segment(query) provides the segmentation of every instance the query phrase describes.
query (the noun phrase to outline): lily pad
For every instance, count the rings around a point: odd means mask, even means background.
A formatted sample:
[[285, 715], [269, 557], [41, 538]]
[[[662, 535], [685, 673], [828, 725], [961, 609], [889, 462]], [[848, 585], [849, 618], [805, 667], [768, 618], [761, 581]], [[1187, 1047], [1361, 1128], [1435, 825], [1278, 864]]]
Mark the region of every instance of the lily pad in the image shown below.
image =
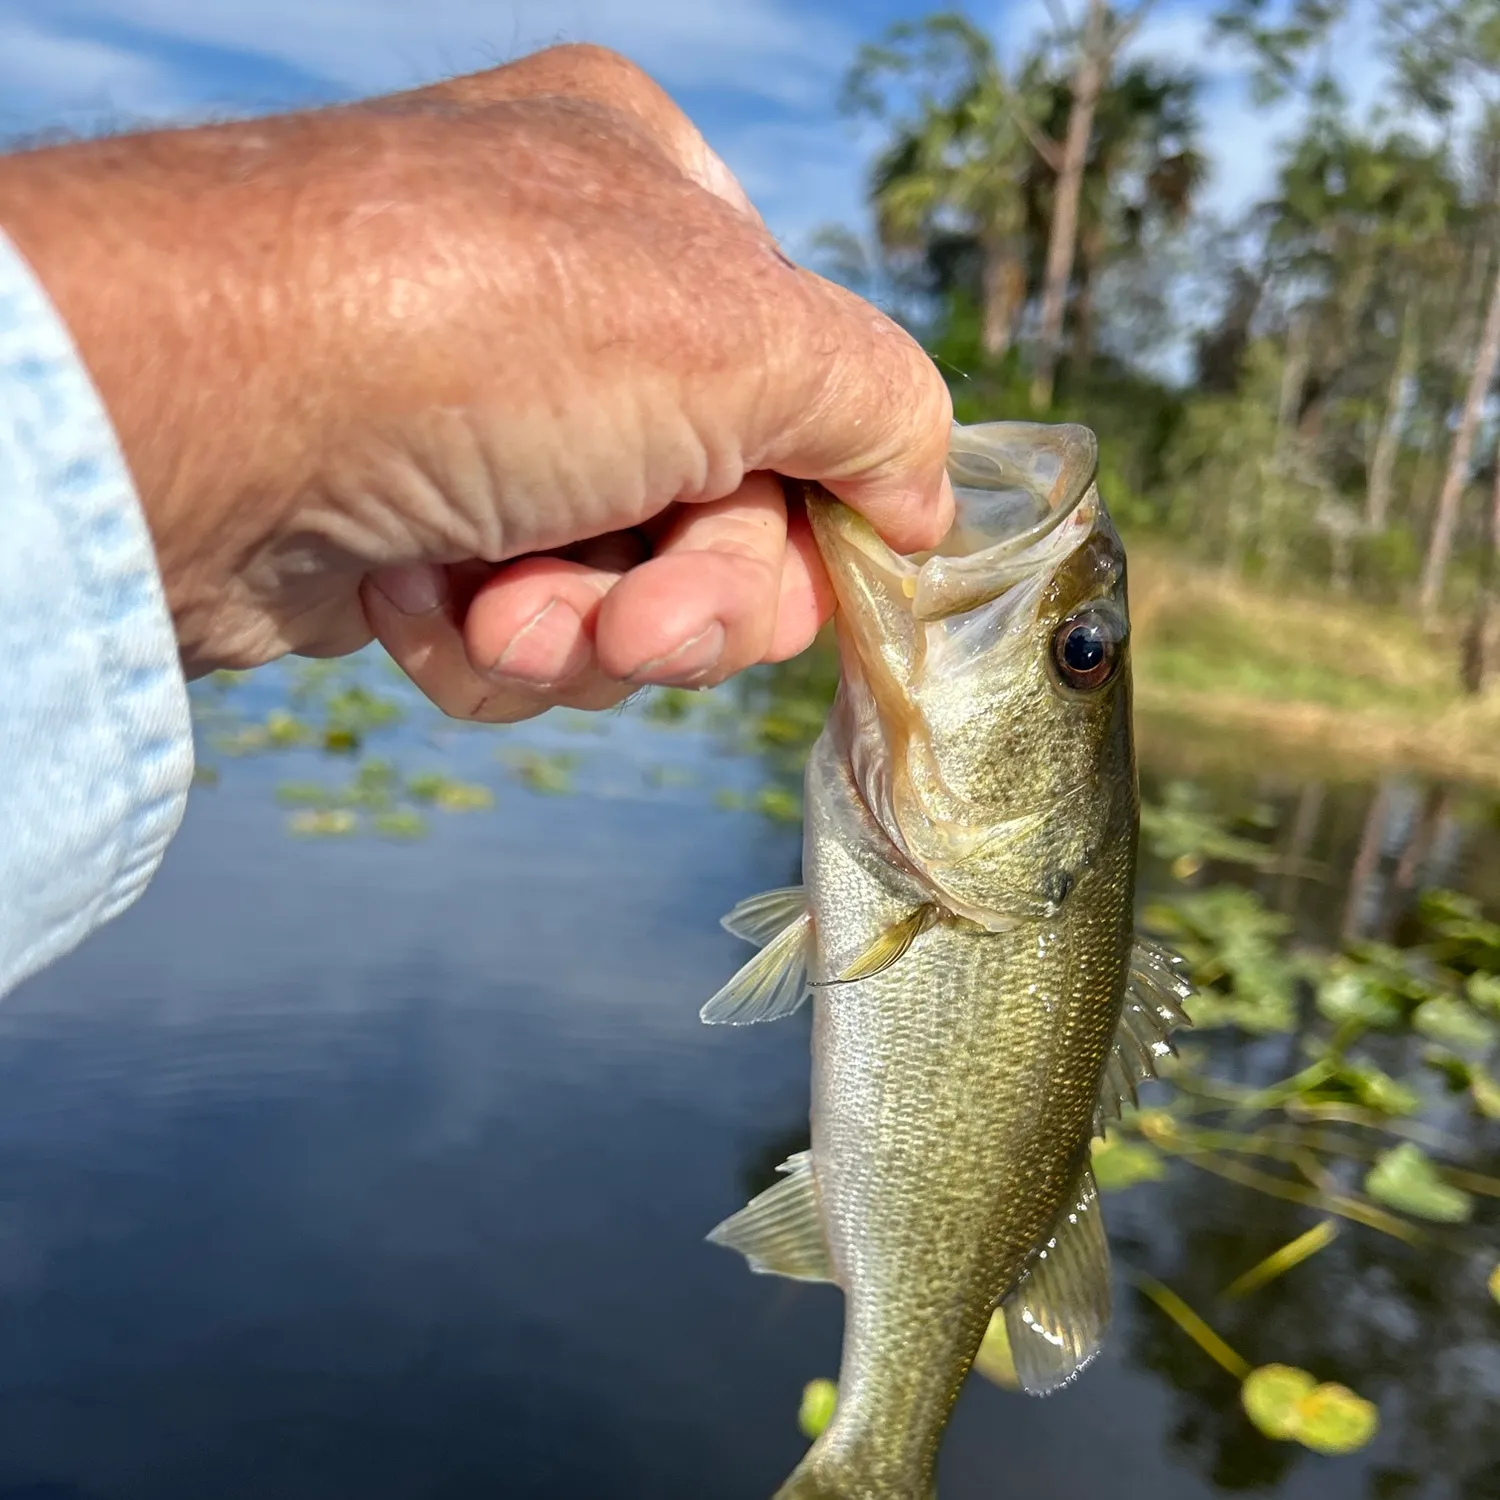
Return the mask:
[[1325, 1018], [1339, 1024], [1355, 1020], [1373, 1028], [1398, 1025], [1403, 1009], [1384, 987], [1367, 975], [1351, 970], [1333, 974], [1318, 987], [1316, 1004], [1319, 1011]]
[[1374, 1404], [1341, 1385], [1334, 1383], [1323, 1383], [1299, 1403], [1300, 1422], [1296, 1437], [1307, 1448], [1326, 1455], [1342, 1455], [1357, 1451], [1372, 1439], [1378, 1428], [1378, 1411]]
[[1494, 1023], [1479, 1013], [1470, 1004], [1456, 998], [1446, 997], [1426, 1001], [1417, 1008], [1413, 1016], [1413, 1024], [1418, 1033], [1461, 1052], [1480, 1054], [1487, 1052], [1494, 1046], [1497, 1034]]
[[1465, 984], [1465, 991], [1470, 1000], [1476, 1007], [1500, 1018], [1500, 976], [1489, 972], [1477, 971], [1469, 976]]
[[1473, 1201], [1469, 1194], [1443, 1181], [1432, 1161], [1420, 1147], [1410, 1142], [1405, 1142], [1379, 1154], [1365, 1179], [1365, 1189], [1371, 1198], [1387, 1206], [1417, 1217], [1439, 1222], [1456, 1223], [1468, 1221], [1473, 1209]]
[[1094, 1140], [1092, 1147], [1092, 1163], [1097, 1185], [1104, 1192], [1122, 1190], [1141, 1182], [1162, 1179], [1166, 1174], [1166, 1165], [1160, 1154], [1145, 1142], [1130, 1140], [1117, 1134], [1105, 1140]]
[[421, 815], [413, 809], [397, 807], [378, 814], [373, 818], [372, 825], [376, 833], [388, 838], [399, 839], [414, 839], [423, 837], [428, 831], [426, 822]]
[[348, 809], [309, 809], [299, 810], [290, 817], [288, 826], [293, 834], [306, 837], [320, 837], [343, 836], [353, 833], [357, 823], [356, 815]]
[[1476, 1109], [1485, 1117], [1491, 1119], [1500, 1119], [1500, 1081], [1484, 1068], [1476, 1064], [1469, 1069], [1468, 1087]]
[[1248, 1417], [1263, 1434], [1277, 1441], [1295, 1441], [1314, 1451], [1328, 1455], [1347, 1454], [1358, 1450], [1371, 1440], [1378, 1428], [1378, 1410], [1374, 1405], [1339, 1383], [1318, 1383], [1310, 1373], [1297, 1367], [1273, 1364], [1254, 1369], [1241, 1385], [1241, 1400]]
[[1374, 1064], [1364, 1059], [1346, 1060], [1333, 1076], [1332, 1082], [1344, 1085], [1359, 1103], [1382, 1114], [1397, 1117], [1416, 1115], [1421, 1108], [1421, 1096], [1412, 1088], [1387, 1074]]
[[1295, 1440], [1300, 1422], [1299, 1405], [1318, 1387], [1315, 1378], [1304, 1370], [1286, 1365], [1272, 1364], [1254, 1369], [1241, 1385], [1241, 1402], [1252, 1422], [1266, 1437], [1286, 1441]]
[[824, 1378], [809, 1381], [804, 1388], [798, 1415], [798, 1427], [808, 1439], [815, 1439], [826, 1429], [834, 1414], [837, 1402], [837, 1386], [834, 1381]]
[[974, 1360], [973, 1369], [991, 1382], [1009, 1390], [1020, 1390], [1020, 1385], [1010, 1345], [1003, 1311], [997, 1308], [992, 1316], [984, 1338]]

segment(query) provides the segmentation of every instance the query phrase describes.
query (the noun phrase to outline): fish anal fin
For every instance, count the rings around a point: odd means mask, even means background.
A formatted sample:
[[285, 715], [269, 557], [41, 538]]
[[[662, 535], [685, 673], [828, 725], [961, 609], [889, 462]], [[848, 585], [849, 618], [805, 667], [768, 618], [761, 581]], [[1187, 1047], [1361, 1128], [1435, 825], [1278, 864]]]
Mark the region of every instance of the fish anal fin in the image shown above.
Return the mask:
[[1110, 1262], [1101, 1209], [1091, 1167], [1085, 1166], [1076, 1189], [1015, 1288], [1002, 1304], [1013, 1361], [1022, 1389], [1033, 1395], [1047, 1395], [1070, 1383], [1094, 1359], [1102, 1344], [1111, 1316]]
[[807, 910], [806, 889], [801, 885], [772, 889], [744, 899], [721, 919], [721, 925], [731, 934], [762, 948]]
[[1191, 1024], [1183, 1005], [1193, 992], [1183, 961], [1169, 950], [1149, 940], [1137, 938], [1130, 957], [1127, 985], [1121, 1018], [1104, 1073], [1095, 1119], [1095, 1134], [1102, 1135], [1107, 1121], [1119, 1118], [1125, 1106], [1137, 1104], [1136, 1084], [1155, 1078], [1160, 1059], [1175, 1052], [1170, 1035], [1178, 1027]]
[[752, 958], [701, 1007], [700, 1016], [703, 1023], [741, 1025], [778, 1019], [794, 1012], [808, 995], [807, 968], [812, 935], [812, 916], [804, 909]]
[[835, 1281], [809, 1154], [804, 1151], [788, 1159], [779, 1170], [786, 1176], [708, 1234], [710, 1242], [741, 1252], [754, 1272], [808, 1281]]
[[820, 982], [814, 987], [823, 987], [829, 984], [846, 984], [870, 978], [890, 968], [907, 952], [916, 938], [937, 922], [943, 914], [941, 907], [933, 903], [925, 903], [886, 929], [833, 980]]

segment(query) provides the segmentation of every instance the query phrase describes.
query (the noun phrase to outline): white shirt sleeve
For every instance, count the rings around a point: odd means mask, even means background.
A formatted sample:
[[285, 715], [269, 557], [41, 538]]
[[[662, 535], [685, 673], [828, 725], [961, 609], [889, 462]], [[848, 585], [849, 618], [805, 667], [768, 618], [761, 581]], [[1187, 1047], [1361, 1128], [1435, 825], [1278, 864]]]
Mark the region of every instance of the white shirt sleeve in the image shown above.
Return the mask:
[[133, 903], [149, 881], [180, 822], [194, 770], [188, 698], [148, 527], [105, 409], [60, 317], [15, 247], [0, 232], [0, 996]]

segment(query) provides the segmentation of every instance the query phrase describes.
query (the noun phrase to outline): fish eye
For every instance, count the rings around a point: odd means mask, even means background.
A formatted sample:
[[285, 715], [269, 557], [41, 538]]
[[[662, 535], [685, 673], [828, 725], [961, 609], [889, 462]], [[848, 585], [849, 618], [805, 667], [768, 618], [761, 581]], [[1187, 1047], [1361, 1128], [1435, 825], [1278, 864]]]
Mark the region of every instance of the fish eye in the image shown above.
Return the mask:
[[1064, 621], [1054, 633], [1052, 647], [1053, 660], [1059, 678], [1065, 686], [1080, 691], [1098, 690], [1114, 677], [1123, 655], [1124, 625], [1114, 614], [1090, 608]]

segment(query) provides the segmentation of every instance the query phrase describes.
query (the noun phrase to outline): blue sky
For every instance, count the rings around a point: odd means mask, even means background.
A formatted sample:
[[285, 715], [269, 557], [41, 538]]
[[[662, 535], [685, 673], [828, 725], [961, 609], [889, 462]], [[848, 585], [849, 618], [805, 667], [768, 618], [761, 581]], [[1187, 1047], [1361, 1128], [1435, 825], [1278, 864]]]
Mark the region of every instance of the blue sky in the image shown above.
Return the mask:
[[[557, 40], [590, 40], [617, 47], [652, 72], [696, 120], [794, 254], [814, 225], [832, 220], [859, 226], [861, 169], [870, 145], [832, 106], [839, 79], [858, 46], [896, 19], [921, 15], [933, 6], [894, 0], [0, 0], [0, 134], [12, 136], [55, 127], [82, 131], [134, 121], [177, 121], [290, 107], [371, 94], [489, 65]], [[1251, 105], [1242, 60], [1209, 45], [1205, 0], [1158, 0], [1134, 51], [1197, 66], [1206, 75], [1205, 139], [1215, 167], [1207, 201], [1227, 213], [1252, 201], [1268, 182], [1274, 140], [1290, 116]], [[1047, 18], [1045, 0], [973, 0], [970, 16], [991, 29], [1005, 53], [1016, 54]], [[1378, 94], [1378, 74], [1357, 26], [1341, 50], [1347, 80], [1358, 100]]]

